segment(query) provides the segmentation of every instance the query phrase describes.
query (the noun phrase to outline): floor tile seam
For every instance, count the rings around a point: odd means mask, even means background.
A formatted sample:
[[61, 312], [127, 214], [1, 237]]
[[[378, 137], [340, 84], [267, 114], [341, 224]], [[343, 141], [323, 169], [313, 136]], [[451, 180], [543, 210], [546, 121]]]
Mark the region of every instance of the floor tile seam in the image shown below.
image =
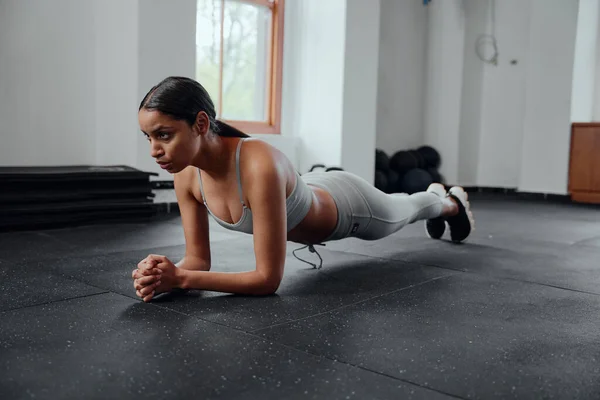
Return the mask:
[[592, 249], [600, 249], [598, 246], [592, 245], [587, 244], [586, 242], [592, 242], [590, 241], [600, 240], [600, 237], [596, 236], [591, 238], [586, 239], [577, 241], [569, 245], [569, 247], [582, 247]]
[[[122, 254], [128, 254], [132, 252], [137, 252], [163, 249], [168, 250], [178, 247], [185, 246], [185, 243], [175, 244], [160, 246], [124, 249], [110, 251], [104, 251], [96, 253], [85, 253], [85, 248], [66, 242], [62, 242], [71, 247], [71, 250], [82, 250], [82, 252], [78, 254], [67, 254], [67, 257], [71, 257], [79, 259], [83, 259], [99, 257], [114, 256]], [[351, 252], [336, 250], [326, 250], [329, 252], [357, 255], [369, 259], [377, 259], [385, 261], [401, 261], [405, 263], [419, 265], [419, 263], [408, 262], [401, 259], [394, 259], [374, 256]], [[30, 263], [37, 263], [61, 260], [65, 258], [65, 255], [55, 255], [38, 259], [34, 259], [22, 261], [10, 261], [20, 265]], [[52, 237], [53, 240], [62, 240], [57, 238]], [[148, 253], [151, 254], [161, 253], [160, 252]], [[137, 266], [132, 266], [132, 271], [135, 267]], [[216, 242], [220, 242], [223, 240], [219, 240]], [[3, 261], [8, 262], [8, 261], [3, 259]]]
[[[600, 249], [596, 246], [590, 246], [585, 244], [584, 242], [600, 238], [597, 236], [570, 243], [564, 243], [548, 241], [534, 241], [533, 244], [545, 245], [554, 247], [559, 246], [563, 248], [583, 247], [591, 249]], [[402, 258], [391, 258], [371, 255], [349, 250], [325, 249], [330, 252], [357, 255], [362, 257], [386, 260], [391, 261], [400, 261], [413, 263], [413, 261]], [[512, 251], [504, 248], [478, 242], [472, 242], [473, 245], [491, 247], [497, 250]], [[530, 256], [535, 256], [539, 254], [538, 252], [530, 251], [525, 251], [520, 253]], [[464, 243], [463, 245], [469, 245], [469, 243]], [[418, 262], [414, 262], [415, 264], [419, 264]]]
[[440, 276], [400, 288], [384, 292], [377, 295], [329, 309], [324, 311], [299, 318], [287, 320], [286, 321], [248, 331], [246, 332], [254, 334], [273, 328], [291, 324], [324, 315], [367, 302], [399, 292], [417, 287], [442, 279], [448, 278], [457, 274], [448, 274], [446, 275]]
[[[318, 270], [318, 273], [323, 275], [331, 279], [337, 283], [342, 285], [347, 288], [355, 288], [350, 283], [334, 275], [329, 272], [324, 271], [324, 268]], [[455, 270], [448, 268], [442, 268], [435, 266], [423, 264], [415, 263], [410, 266], [415, 266], [417, 270], [419, 266], [420, 267], [425, 267], [435, 269], [440, 269], [446, 271], [453, 271], [457, 273], [461, 273], [465, 271], [459, 270]], [[388, 292], [387, 292], [382, 295], [387, 295], [396, 292], [405, 288], [400, 288], [396, 289], [392, 289]], [[438, 278], [448, 277], [456, 274], [447, 274]], [[352, 304], [356, 304], [361, 302], [364, 300], [360, 300]], [[373, 299], [381, 296], [377, 296], [373, 297]]]
[[[598, 293], [555, 285], [525, 279], [521, 279], [503, 276], [499, 276], [487, 273], [483, 273], [475, 271], [466, 270], [458, 269], [447, 267], [438, 266], [430, 264], [421, 264], [422, 266], [431, 267], [468, 274], [485, 277], [492, 278], [502, 281], [509, 281], [516, 282], [533, 285], [553, 288], [567, 291], [591, 295], [596, 296], [600, 296], [600, 293]], [[459, 274], [454, 274], [451, 276], [458, 275]]]
[[[170, 312], [189, 318], [195, 319], [209, 324], [214, 325], [235, 331], [239, 333], [250, 334], [250, 331], [249, 331], [222, 323], [217, 321], [210, 320], [194, 314], [190, 314], [164, 306], [151, 301], [146, 303], [148, 306], [152, 306], [164, 311]], [[135, 300], [141, 303], [145, 303], [138, 298], [119, 293], [115, 293], [115, 294]]]
[[53, 273], [55, 276], [71, 281], [99, 290], [103, 291], [102, 295], [103, 294], [110, 293], [117, 294], [112, 289], [98, 286], [94, 284], [82, 277], [67, 273], [59, 268], [55, 267], [50, 267], [49, 272]]
[[[69, 273], [58, 267], [49, 266], [47, 273], [48, 272], [59, 278], [65, 279], [74, 282], [102, 291], [102, 294], [113, 292], [111, 289], [107, 288], [100, 287], [87, 281], [81, 277], [76, 275]], [[16, 265], [25, 264], [29, 262], [23, 262]], [[51, 259], [45, 259], [44, 262], [53, 260]]]
[[[391, 258], [379, 256], [376, 256], [365, 254], [348, 251], [336, 250], [327, 250], [328, 252], [332, 252], [340, 254], [345, 254], [356, 255], [368, 259], [378, 260], [390, 262], [388, 261], [399, 261], [405, 264], [413, 266], [419, 266], [432, 267], [440, 269], [451, 270], [462, 272], [462, 270], [442, 267], [424, 263], [398, 258]], [[327, 267], [325, 261], [323, 264], [323, 268], [320, 269], [321, 272]]]
[[349, 361], [328, 357], [322, 354], [314, 353], [305, 349], [301, 349], [288, 344], [259, 335], [258, 335], [250, 331], [247, 334], [256, 338], [273, 343], [288, 349], [320, 359], [323, 359], [355, 368], [371, 373], [389, 378], [407, 384], [429, 390], [454, 398], [464, 400], [462, 397], [430, 387], [424, 386], [418, 383], [379, 371], [355, 364]]
[[45, 231], [31, 231], [31, 233], [48, 238], [55, 242], [59, 243], [70, 248], [77, 248], [77, 246], [72, 244], [65, 240], [59, 238]]
[[84, 298], [102, 295], [109, 294], [113, 292], [107, 291], [83, 295], [71, 297], [63, 299], [42, 302], [29, 305], [20, 307], [17, 307], [5, 310], [0, 310], [0, 314], [22, 310], [30, 308], [48, 305], [74, 300], [82, 299]]
[[533, 285], [546, 287], [572, 292], [590, 295], [595, 296], [600, 296], [600, 293], [591, 292], [589, 291], [560, 286], [544, 283], [526, 280], [521, 280], [516, 278], [504, 277], [498, 277], [498, 279], [515, 281], [517, 282], [529, 284]]
[[[384, 261], [400, 261], [408, 266], [419, 267], [425, 267], [434, 269], [438, 269], [446, 271], [452, 271], [458, 273], [464, 273], [469, 272], [462, 269], [457, 268], [445, 267], [420, 262], [410, 261], [412, 260], [390, 258], [374, 256], [360, 254], [358, 253], [350, 253], [372, 259]], [[324, 272], [322, 268], [319, 272], [337, 280], [342, 281], [342, 280], [330, 274], [325, 272]], [[451, 275], [445, 275], [448, 276], [457, 275], [453, 274]]]
[[[166, 250], [171, 249], [177, 247], [185, 246], [185, 242], [178, 244], [173, 244], [161, 246], [134, 248], [122, 249], [110, 251], [111, 250], [95, 253], [83, 254], [75, 256], [78, 258], [82, 258], [102, 256], [111, 256], [123, 254], [128, 254], [134, 252], [139, 252], [146, 251], [150, 253], [147, 254], [155, 254], [158, 252], [150, 252], [152, 250]], [[132, 266], [137, 268], [137, 265]], [[82, 250], [85, 248], [81, 248]]]
[[154, 307], [161, 310], [169, 313], [173, 313], [192, 319], [197, 320], [210, 325], [215, 325], [219, 327], [234, 331], [238, 333], [247, 334], [254, 337], [259, 337], [253, 334], [249, 331], [239, 328], [222, 323], [217, 321], [210, 320], [194, 314], [190, 314], [161, 305], [151, 301], [147, 303], [139, 299], [139, 298], [116, 292], [111, 292], [112, 294], [132, 300], [133, 300], [139, 303], [143, 303], [149, 306]]
[[435, 392], [455, 399], [466, 400], [466, 398], [461, 397], [457, 395], [438, 389], [429, 386], [425, 386], [421, 384], [407, 379], [403, 379], [386, 373], [377, 371], [372, 369], [357, 365], [350, 362], [342, 361], [338, 360], [334, 360], [324, 356], [321, 357], [331, 360], [339, 362], [353, 367], [366, 371], [398, 381], [427, 390]]
[[[113, 256], [121, 254], [127, 254], [140, 251], [148, 251], [158, 249], [171, 249], [177, 247], [183, 246], [186, 244], [174, 244], [170, 245], [157, 247], [149, 247], [112, 251], [106, 251], [95, 253], [85, 253], [85, 248], [77, 247], [70, 250], [82, 250], [82, 252], [77, 254], [72, 253], [68, 253], [65, 255], [54, 255], [52, 256], [34, 259], [17, 261], [10, 261], [16, 265], [20, 265], [32, 263], [41, 263], [59, 261], [66, 259], [64, 258], [75, 259], [87, 259], [91, 258]], [[131, 270], [137, 268], [137, 265], [132, 265]], [[8, 262], [7, 260], [3, 259], [3, 261]], [[156, 254], [156, 252], [148, 254]]]
[[570, 244], [572, 246], [577, 245], [581, 245], [579, 244], [594, 240], [600, 239], [600, 237], [599, 235], [595, 235], [584, 239], [582, 239], [575, 241]]
[[[399, 258], [390, 258], [366, 255], [358, 253], [350, 253], [373, 259], [378, 259], [386, 261], [400, 261], [412, 265], [446, 270], [464, 273], [487, 277], [492, 277], [499, 280], [504, 280], [548, 287], [597, 296], [600, 296], [600, 294], [588, 291], [559, 286], [523, 279], [499, 276], [462, 269], [436, 265], [427, 263], [417, 262], [410, 260]], [[340, 253], [343, 251], [333, 250], [328, 250]], [[328, 275], [329, 276], [335, 279], [335, 277]]]

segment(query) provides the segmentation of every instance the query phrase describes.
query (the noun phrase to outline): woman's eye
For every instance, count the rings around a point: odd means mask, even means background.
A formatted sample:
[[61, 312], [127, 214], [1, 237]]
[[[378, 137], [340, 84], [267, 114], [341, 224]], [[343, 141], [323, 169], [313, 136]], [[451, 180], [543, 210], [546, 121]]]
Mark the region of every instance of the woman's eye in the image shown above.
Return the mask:
[[158, 136], [159, 139], [164, 140], [168, 139], [170, 135], [167, 133], [159, 133]]

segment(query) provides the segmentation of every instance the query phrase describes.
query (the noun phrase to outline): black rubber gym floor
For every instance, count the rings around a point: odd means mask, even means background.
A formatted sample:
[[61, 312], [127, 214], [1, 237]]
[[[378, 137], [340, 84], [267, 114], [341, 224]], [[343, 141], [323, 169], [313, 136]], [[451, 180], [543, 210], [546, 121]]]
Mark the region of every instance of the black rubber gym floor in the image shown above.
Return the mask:
[[[478, 229], [467, 244], [458, 245], [426, 238], [421, 222], [377, 243], [349, 239], [317, 248], [324, 261], [319, 271], [293, 257], [292, 251], [299, 246], [290, 243], [285, 278], [276, 296], [248, 297], [198, 291], [160, 297], [147, 305], [136, 298], [130, 276], [138, 261], [150, 253], [164, 254], [176, 262], [184, 253], [184, 240], [177, 216], [148, 223], [0, 234], [0, 397], [4, 399], [364, 399], [527, 398], [600, 399], [600, 214], [597, 207], [479, 196], [471, 196]], [[254, 268], [251, 236], [229, 232], [213, 225], [211, 232], [214, 271], [241, 271]], [[319, 259], [305, 249], [297, 254], [313, 262]]]

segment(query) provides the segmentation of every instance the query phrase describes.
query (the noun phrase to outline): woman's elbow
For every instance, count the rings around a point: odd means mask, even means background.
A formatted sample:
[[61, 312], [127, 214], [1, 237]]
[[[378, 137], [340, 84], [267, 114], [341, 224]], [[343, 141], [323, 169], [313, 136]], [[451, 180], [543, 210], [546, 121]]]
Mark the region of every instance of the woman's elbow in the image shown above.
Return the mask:
[[276, 293], [279, 287], [281, 282], [281, 278], [277, 277], [278, 278], [268, 278], [262, 279], [256, 290], [255, 294], [261, 296], [265, 296], [272, 295]]

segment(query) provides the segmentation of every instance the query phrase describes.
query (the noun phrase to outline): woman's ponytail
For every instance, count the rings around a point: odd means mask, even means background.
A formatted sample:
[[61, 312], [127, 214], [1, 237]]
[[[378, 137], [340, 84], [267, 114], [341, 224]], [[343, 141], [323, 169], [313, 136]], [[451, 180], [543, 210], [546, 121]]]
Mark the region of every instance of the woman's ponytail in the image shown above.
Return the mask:
[[223, 137], [250, 137], [250, 136], [224, 122], [219, 120], [215, 120], [216, 128], [213, 133]]

